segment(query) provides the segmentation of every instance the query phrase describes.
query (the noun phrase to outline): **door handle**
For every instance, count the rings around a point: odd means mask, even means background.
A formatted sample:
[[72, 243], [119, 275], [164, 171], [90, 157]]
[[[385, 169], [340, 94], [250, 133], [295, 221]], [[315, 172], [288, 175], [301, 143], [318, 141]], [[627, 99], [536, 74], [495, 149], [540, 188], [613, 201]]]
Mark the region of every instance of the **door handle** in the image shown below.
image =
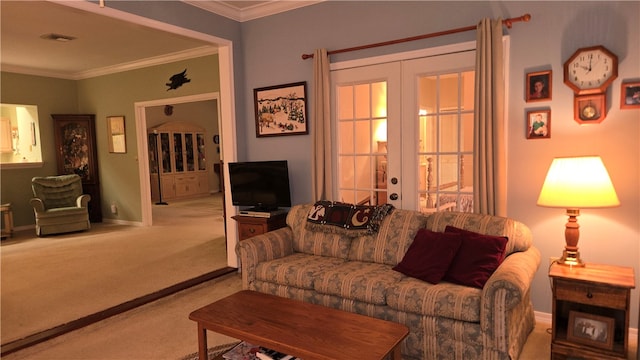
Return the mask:
[[390, 196], [390, 200], [398, 200], [399, 197], [397, 193], [392, 193]]

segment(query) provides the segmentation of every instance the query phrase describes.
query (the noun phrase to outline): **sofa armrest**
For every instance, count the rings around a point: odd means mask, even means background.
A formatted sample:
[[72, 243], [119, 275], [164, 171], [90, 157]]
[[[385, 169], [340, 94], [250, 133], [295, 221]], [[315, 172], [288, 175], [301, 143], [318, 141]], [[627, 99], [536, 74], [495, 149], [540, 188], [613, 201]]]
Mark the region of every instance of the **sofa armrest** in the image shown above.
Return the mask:
[[485, 285], [482, 292], [480, 323], [482, 330], [491, 334], [495, 337], [507, 336], [504, 334], [495, 334], [498, 329], [505, 329], [504, 323], [510, 321], [517, 321], [517, 319], [504, 319], [512, 310], [524, 301], [529, 301], [528, 295], [533, 279], [541, 261], [541, 256], [539, 251], [536, 247], [531, 247], [527, 250], [522, 252], [516, 252], [506, 257], [502, 263], [489, 279]]
[[39, 198], [31, 198], [30, 201], [31, 206], [33, 207], [36, 213], [43, 212], [45, 211], [44, 202]]
[[76, 203], [77, 207], [81, 207], [84, 208], [88, 207], [88, 204], [91, 199], [91, 196], [88, 194], [82, 194], [76, 199]]
[[290, 227], [285, 227], [240, 241], [236, 244], [236, 253], [240, 258], [240, 263], [243, 289], [249, 289], [249, 285], [255, 280], [256, 267], [259, 263], [287, 256], [293, 254], [293, 233]]

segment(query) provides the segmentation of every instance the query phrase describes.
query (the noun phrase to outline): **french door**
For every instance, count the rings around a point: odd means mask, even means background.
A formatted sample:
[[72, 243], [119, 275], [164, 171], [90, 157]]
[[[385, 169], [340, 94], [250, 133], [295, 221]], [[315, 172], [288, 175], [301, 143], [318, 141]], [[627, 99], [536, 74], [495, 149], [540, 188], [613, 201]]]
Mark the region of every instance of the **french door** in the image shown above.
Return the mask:
[[418, 210], [426, 212], [448, 209], [465, 211], [472, 196], [474, 71], [475, 51], [468, 49], [464, 51], [341, 69], [332, 71], [332, 110], [336, 143], [335, 179], [337, 200], [352, 203], [380, 205], [388, 202], [398, 208]]

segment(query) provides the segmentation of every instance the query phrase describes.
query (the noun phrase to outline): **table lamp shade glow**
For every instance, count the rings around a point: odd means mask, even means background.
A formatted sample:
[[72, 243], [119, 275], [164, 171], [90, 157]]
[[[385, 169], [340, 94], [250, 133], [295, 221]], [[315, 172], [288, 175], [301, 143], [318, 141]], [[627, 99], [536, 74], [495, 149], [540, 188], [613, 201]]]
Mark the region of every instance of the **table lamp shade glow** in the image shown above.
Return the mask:
[[571, 157], [555, 158], [549, 169], [537, 202], [538, 206], [565, 208], [569, 219], [566, 225], [565, 234], [566, 245], [562, 257], [557, 261], [561, 264], [575, 266], [583, 266], [584, 264], [580, 258], [578, 250], [579, 228], [576, 217], [580, 214], [580, 208], [597, 208], [618, 206], [620, 203], [606, 168], [599, 156], [586, 156], [582, 157]]

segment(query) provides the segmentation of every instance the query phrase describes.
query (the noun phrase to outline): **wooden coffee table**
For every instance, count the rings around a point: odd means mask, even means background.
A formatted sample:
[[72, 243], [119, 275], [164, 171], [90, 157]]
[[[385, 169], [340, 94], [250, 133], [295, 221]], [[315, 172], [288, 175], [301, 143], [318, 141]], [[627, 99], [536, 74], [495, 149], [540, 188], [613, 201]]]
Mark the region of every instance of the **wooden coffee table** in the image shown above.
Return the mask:
[[399, 343], [408, 335], [409, 329], [401, 324], [294, 300], [247, 290], [243, 290], [192, 312], [188, 317], [198, 323], [199, 360], [207, 360], [207, 342], [206, 331], [209, 330], [308, 360], [349, 359], [383, 359], [391, 353], [395, 360], [401, 359]]

